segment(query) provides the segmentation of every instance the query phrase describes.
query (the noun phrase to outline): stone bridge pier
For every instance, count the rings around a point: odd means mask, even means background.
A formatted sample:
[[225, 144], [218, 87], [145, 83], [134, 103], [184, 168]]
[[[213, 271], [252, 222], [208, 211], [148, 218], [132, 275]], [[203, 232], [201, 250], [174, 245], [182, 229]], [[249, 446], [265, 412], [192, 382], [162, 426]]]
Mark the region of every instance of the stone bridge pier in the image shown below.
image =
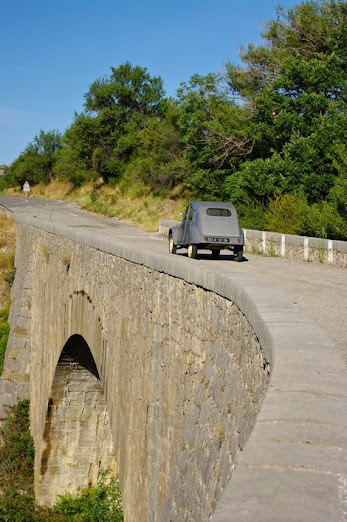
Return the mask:
[[58, 360], [48, 401], [43, 438], [41, 445], [37, 441], [35, 475], [35, 485], [36, 499], [39, 503], [52, 505], [58, 494], [66, 492], [77, 492], [83, 487], [97, 483], [100, 473], [104, 470], [110, 470], [116, 476], [116, 459], [107, 406], [94, 359], [86, 341], [79, 335], [72, 335], [66, 343]]

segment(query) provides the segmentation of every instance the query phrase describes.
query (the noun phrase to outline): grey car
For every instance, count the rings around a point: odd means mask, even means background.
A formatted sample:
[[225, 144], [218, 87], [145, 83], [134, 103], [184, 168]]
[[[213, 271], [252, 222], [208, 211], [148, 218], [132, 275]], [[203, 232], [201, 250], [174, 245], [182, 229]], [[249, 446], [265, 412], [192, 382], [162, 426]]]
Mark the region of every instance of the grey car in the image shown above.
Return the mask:
[[188, 248], [188, 257], [195, 258], [198, 250], [211, 250], [213, 258], [218, 258], [221, 250], [224, 249], [233, 250], [235, 261], [241, 261], [243, 257], [244, 237], [243, 232], [239, 225], [236, 209], [231, 203], [200, 201], [194, 201], [188, 205], [184, 214], [181, 224], [170, 228], [169, 233], [169, 252], [175, 254], [178, 248]]

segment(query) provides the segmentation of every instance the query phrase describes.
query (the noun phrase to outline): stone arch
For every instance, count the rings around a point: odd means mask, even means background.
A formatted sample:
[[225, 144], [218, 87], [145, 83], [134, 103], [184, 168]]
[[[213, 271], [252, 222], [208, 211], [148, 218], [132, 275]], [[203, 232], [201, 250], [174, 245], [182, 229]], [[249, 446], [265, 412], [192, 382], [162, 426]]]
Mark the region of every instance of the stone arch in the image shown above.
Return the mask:
[[44, 433], [44, 448], [42, 454], [40, 466], [39, 481], [37, 485], [36, 497], [39, 504], [53, 505], [58, 495], [66, 492], [76, 493], [85, 487], [94, 485], [98, 482], [99, 471], [107, 469], [116, 474], [116, 462], [115, 451], [107, 407], [97, 368], [92, 353], [85, 339], [80, 335], [72, 335], [66, 343], [61, 353], [56, 369], [48, 402]]

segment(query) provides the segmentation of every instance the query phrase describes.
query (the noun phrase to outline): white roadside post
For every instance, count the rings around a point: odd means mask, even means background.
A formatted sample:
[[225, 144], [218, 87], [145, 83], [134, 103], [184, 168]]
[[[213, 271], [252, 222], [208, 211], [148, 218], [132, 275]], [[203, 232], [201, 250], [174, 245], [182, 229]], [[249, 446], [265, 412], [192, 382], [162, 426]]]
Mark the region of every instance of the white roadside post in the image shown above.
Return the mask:
[[30, 185], [28, 181], [25, 181], [24, 185], [23, 186], [23, 190], [26, 195], [27, 197], [30, 191]]

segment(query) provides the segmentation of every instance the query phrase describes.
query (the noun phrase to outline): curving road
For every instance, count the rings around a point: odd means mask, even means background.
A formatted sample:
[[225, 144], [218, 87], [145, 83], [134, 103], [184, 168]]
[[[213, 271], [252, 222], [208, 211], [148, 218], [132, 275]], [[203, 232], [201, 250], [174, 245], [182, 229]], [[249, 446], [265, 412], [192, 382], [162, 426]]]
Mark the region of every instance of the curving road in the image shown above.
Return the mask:
[[[198, 259], [188, 259], [185, 249], [176, 253], [188, 263], [197, 263], [199, 267], [213, 268], [225, 273], [231, 272], [240, 275], [248, 274], [267, 281], [289, 296], [293, 303], [314, 319], [332, 339], [347, 363], [347, 270], [338, 267], [275, 257], [268, 257], [246, 253], [244, 262], [236, 263], [232, 261], [232, 257], [226, 253], [222, 253], [219, 259], [215, 260], [208, 254], [201, 254]], [[167, 239], [155, 233], [146, 233], [129, 226], [115, 218], [110, 218], [90, 213], [81, 209], [74, 203], [60, 201], [30, 198], [23, 198], [0, 195], [0, 204], [16, 213], [23, 213], [73, 227], [94, 229], [96, 235], [116, 239], [123, 243], [139, 245], [143, 244], [150, 245], [151, 250], [162, 254], [167, 252]]]
[[[120, 255], [124, 252], [132, 262], [145, 263], [149, 253], [150, 266], [175, 268], [170, 273], [182, 275], [197, 284], [206, 280], [226, 285], [238, 281], [256, 307], [276, 352], [276, 362], [273, 366], [270, 385], [255, 425], [244, 451], [240, 452], [239, 460], [231, 481], [227, 485], [212, 517], [213, 522], [227, 522], [234, 513], [238, 521], [258, 520], [262, 522], [276, 521], [313, 520], [319, 522], [347, 520], [346, 435], [346, 367], [347, 355], [346, 336], [347, 302], [346, 295], [347, 271], [338, 267], [246, 254], [245, 262], [235, 263], [230, 255], [224, 254], [216, 261], [208, 254], [203, 254], [197, 259], [189, 259], [185, 251], [179, 251], [174, 260], [168, 252], [167, 240], [156, 233], [144, 233], [116, 219], [95, 215], [79, 209], [76, 204], [56, 201], [15, 198], [0, 196], [0, 204], [6, 205], [16, 214], [28, 215], [31, 226], [38, 219], [38, 225], [49, 231], [62, 230], [72, 239], [76, 237], [90, 245]], [[217, 291], [223, 294], [224, 288], [216, 285]], [[336, 344], [331, 343], [322, 328]], [[216, 274], [227, 277], [214, 278]]]

